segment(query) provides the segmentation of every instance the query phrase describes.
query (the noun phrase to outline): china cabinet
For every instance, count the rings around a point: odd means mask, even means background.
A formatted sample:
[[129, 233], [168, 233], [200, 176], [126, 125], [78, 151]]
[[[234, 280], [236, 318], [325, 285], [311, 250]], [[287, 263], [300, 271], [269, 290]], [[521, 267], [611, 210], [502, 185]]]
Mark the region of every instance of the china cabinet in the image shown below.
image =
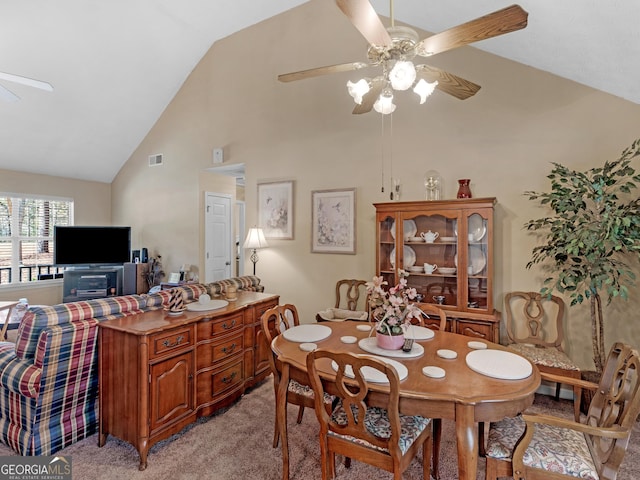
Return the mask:
[[446, 312], [450, 330], [470, 336], [481, 337], [494, 342], [499, 342], [499, 313], [493, 307], [493, 217], [495, 198], [465, 198], [453, 200], [379, 203], [374, 205], [376, 209], [376, 265], [377, 275], [382, 276], [389, 286], [398, 283], [398, 269], [404, 269], [408, 274], [407, 281], [409, 286], [417, 289], [421, 302], [437, 304]]

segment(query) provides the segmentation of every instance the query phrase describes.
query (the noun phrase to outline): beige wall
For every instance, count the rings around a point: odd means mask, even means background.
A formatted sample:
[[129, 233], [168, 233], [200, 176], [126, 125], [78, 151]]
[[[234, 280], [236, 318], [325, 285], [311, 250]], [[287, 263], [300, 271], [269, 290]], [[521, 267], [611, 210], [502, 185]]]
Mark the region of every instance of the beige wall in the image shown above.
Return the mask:
[[[374, 203], [388, 200], [389, 184], [381, 194], [382, 167], [386, 181], [391, 175], [401, 180], [403, 201], [424, 198], [423, 175], [429, 168], [439, 170], [446, 182], [445, 197], [455, 197], [457, 178], [470, 178], [474, 196], [496, 196], [497, 203], [495, 304], [501, 305], [504, 291], [540, 288], [540, 272], [525, 270], [535, 240], [521, 228], [526, 221], [546, 213], [524, 198], [525, 190], [547, 190], [551, 162], [559, 162], [576, 169], [588, 168], [615, 157], [636, 138], [640, 106], [528, 67], [467, 47], [433, 57], [429, 63], [482, 85], [476, 97], [461, 102], [438, 91], [420, 107], [412, 93], [398, 94], [392, 137], [387, 127], [383, 149], [380, 115], [351, 115], [353, 104], [345, 89], [347, 79], [358, 79], [358, 75], [338, 74], [286, 84], [276, 81], [278, 73], [365, 59], [366, 44], [331, 1], [313, 0], [307, 4], [215, 43], [113, 182], [113, 221], [134, 226], [134, 243], [161, 252], [169, 270], [183, 263], [202, 263], [202, 172], [211, 165], [211, 148], [225, 146], [225, 163], [245, 163], [247, 171], [245, 195], [248, 227], [256, 222], [256, 183], [291, 178], [294, 182], [294, 240], [271, 240], [269, 248], [261, 251], [257, 271], [268, 291], [280, 293], [282, 301], [296, 304], [305, 323], [313, 320], [315, 312], [332, 304], [335, 280], [346, 277], [369, 278], [374, 274]], [[310, 254], [310, 192], [316, 189], [357, 187], [357, 255]], [[622, 339], [640, 347], [640, 326], [634, 313], [640, 308], [640, 299], [632, 293], [633, 299], [608, 308], [607, 343]], [[591, 366], [588, 308], [570, 308], [566, 324], [569, 354], [586, 368]], [[164, 153], [165, 166], [147, 168], [147, 156], [156, 153]]]
[[[37, 175], [5, 170], [0, 170], [0, 192], [25, 194], [69, 198], [74, 199], [74, 221], [76, 225], [111, 225], [111, 184], [90, 181], [86, 181], [43, 175]], [[62, 281], [50, 281], [45, 287], [41, 284], [25, 286], [4, 286], [0, 288], [0, 300], [13, 300], [19, 298], [26, 297], [31, 304], [54, 304], [62, 302]]]

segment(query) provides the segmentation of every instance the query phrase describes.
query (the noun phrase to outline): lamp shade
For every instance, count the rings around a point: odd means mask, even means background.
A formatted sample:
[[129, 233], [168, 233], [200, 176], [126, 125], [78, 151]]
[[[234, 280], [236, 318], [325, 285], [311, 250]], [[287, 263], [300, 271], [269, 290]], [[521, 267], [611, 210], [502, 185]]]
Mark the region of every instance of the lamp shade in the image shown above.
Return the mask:
[[267, 247], [268, 245], [264, 236], [262, 229], [254, 227], [249, 229], [246, 239], [243, 246], [247, 249], [258, 249]]

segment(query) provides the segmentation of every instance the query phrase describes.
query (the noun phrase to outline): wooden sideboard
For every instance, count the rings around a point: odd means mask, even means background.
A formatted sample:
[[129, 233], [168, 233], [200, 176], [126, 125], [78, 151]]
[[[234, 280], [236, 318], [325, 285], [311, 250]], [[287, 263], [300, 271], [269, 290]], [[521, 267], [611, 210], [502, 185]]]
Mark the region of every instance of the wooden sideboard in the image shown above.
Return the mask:
[[237, 299], [224, 308], [205, 312], [187, 312], [174, 317], [161, 310], [101, 322], [99, 326], [99, 406], [100, 410], [99, 433], [99, 446], [103, 446], [110, 434], [130, 443], [137, 449], [140, 457], [139, 469], [144, 470], [147, 465], [147, 453], [153, 444], [176, 433], [199, 417], [213, 414], [216, 410], [229, 405], [251, 387], [269, 375], [268, 349], [262, 344], [260, 333], [260, 317], [264, 311], [278, 304], [279, 295], [251, 292], [240, 292]]

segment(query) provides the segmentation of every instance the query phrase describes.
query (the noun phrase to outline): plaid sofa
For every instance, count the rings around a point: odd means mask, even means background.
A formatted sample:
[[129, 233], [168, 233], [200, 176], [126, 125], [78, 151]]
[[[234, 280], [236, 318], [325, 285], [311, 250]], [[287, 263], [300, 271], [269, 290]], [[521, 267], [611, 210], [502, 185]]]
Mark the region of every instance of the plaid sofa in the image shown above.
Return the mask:
[[[0, 440], [21, 455], [50, 455], [63, 448], [96, 432], [98, 427], [98, 360], [97, 349], [98, 325], [101, 321], [138, 314], [145, 311], [163, 308], [169, 303], [171, 291], [165, 290], [149, 295], [131, 295], [75, 302], [50, 306], [36, 306], [29, 308], [20, 325], [16, 343], [0, 342]], [[197, 300], [201, 294], [208, 293], [212, 295], [223, 293], [227, 285], [235, 285], [239, 290], [264, 291], [259, 278], [254, 275], [227, 279], [209, 284], [190, 284], [181, 286], [185, 303]]]

